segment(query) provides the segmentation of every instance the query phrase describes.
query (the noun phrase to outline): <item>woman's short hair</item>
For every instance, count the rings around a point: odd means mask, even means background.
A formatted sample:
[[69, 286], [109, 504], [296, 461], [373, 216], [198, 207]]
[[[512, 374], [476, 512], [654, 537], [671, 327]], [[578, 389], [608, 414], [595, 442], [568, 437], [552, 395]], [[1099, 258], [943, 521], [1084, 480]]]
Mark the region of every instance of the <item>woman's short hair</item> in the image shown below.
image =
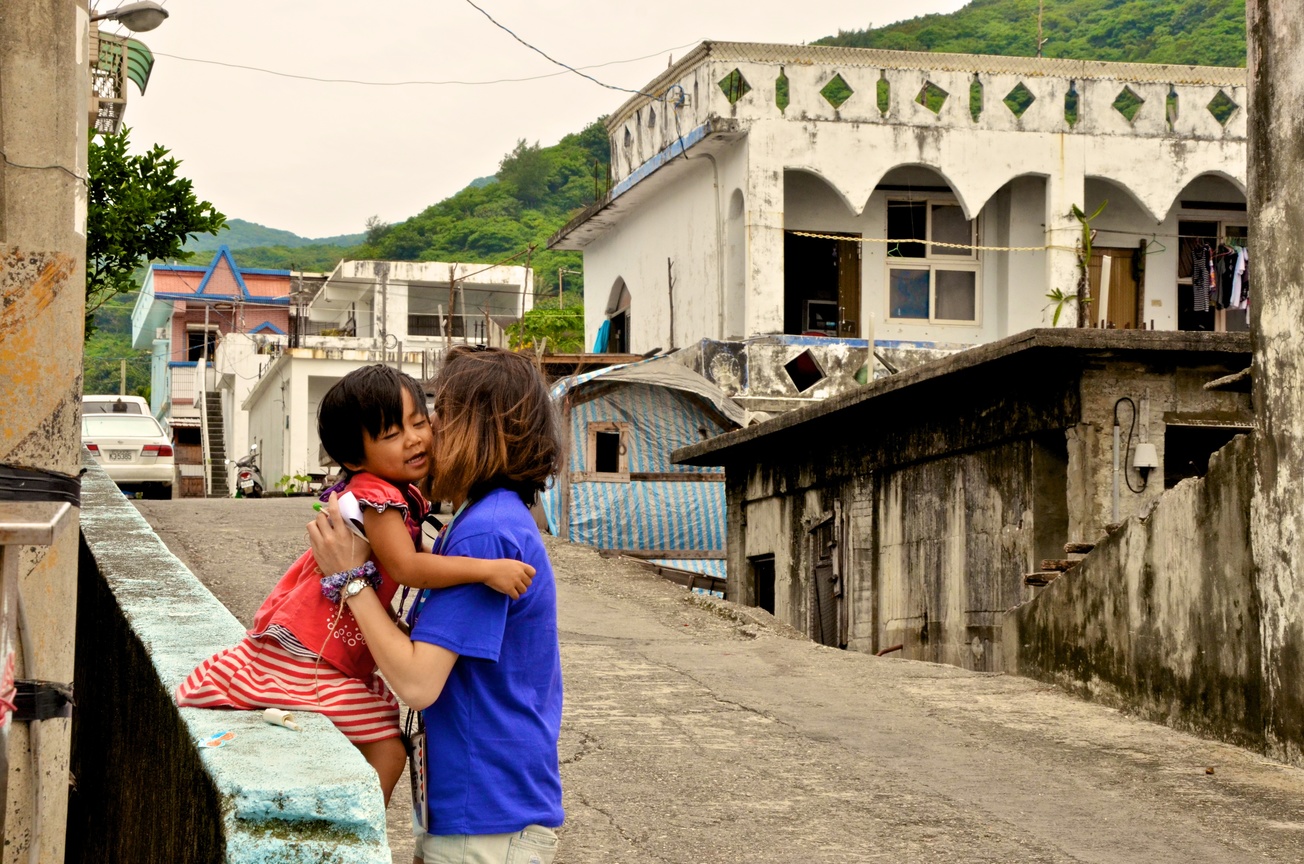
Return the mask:
[[432, 496], [453, 501], [475, 497], [495, 487], [509, 487], [528, 502], [544, 487], [559, 465], [561, 451], [555, 410], [540, 372], [528, 357], [501, 349], [456, 346], [447, 353], [444, 366], [435, 383], [434, 410], [436, 417]]
[[408, 392], [416, 408], [424, 415], [426, 411], [425, 396], [419, 383], [413, 377], [382, 364], [356, 368], [334, 384], [323, 397], [318, 410], [318, 436], [323, 447], [333, 460], [343, 467], [360, 465], [364, 459], [364, 432], [373, 439], [379, 438], [385, 431], [404, 422], [402, 394]]

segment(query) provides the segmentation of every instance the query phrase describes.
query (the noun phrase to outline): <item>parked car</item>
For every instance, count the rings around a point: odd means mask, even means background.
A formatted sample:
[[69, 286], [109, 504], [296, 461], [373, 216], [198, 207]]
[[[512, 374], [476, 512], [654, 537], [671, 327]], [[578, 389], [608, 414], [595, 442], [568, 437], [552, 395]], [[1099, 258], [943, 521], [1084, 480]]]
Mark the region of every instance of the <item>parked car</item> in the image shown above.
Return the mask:
[[140, 488], [148, 497], [171, 497], [175, 471], [174, 451], [171, 443], [161, 426], [152, 416], [129, 413], [83, 414], [82, 423], [82, 442], [114, 482], [126, 493]]
[[150, 411], [147, 401], [140, 396], [115, 395], [84, 395], [82, 398], [83, 414], [107, 413], [116, 414], [149, 415]]

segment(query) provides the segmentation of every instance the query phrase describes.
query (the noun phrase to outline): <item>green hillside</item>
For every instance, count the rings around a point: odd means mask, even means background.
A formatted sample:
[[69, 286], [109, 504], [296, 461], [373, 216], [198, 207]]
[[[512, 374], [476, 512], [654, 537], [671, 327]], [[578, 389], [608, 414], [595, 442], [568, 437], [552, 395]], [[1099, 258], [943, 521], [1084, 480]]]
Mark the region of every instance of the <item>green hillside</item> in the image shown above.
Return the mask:
[[[1045, 0], [1043, 25], [1044, 55], [1048, 57], [1111, 61], [1230, 66], [1246, 65], [1245, 0]], [[1036, 54], [1038, 0], [975, 0], [954, 13], [928, 15], [877, 28], [843, 31], [814, 44], [901, 50], [1032, 56]]]
[[304, 238], [292, 232], [268, 227], [239, 219], [228, 219], [223, 229], [215, 236], [206, 234], [190, 238], [184, 246], [186, 251], [199, 253], [215, 251], [220, 245], [226, 245], [233, 250], [237, 250], [255, 247], [276, 247], [293, 248], [309, 246], [333, 246], [347, 248], [361, 243], [365, 236], [361, 233], [322, 238]]

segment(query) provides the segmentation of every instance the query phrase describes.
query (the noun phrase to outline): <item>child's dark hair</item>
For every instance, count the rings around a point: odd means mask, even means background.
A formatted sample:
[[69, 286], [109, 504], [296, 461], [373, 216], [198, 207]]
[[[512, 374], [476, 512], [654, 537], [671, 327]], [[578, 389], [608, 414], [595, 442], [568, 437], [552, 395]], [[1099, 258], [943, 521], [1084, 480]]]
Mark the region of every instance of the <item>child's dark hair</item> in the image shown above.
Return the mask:
[[442, 371], [436, 380], [434, 410], [437, 417], [432, 497], [456, 501], [475, 497], [498, 486], [513, 489], [528, 503], [555, 472], [562, 456], [555, 410], [542, 377], [530, 358], [501, 349], [457, 346], [447, 353]]
[[404, 423], [402, 393], [408, 392], [418, 410], [424, 415], [426, 411], [426, 398], [418, 382], [410, 376], [385, 365], [376, 364], [353, 370], [332, 386], [323, 397], [318, 410], [318, 437], [326, 452], [343, 468], [360, 465], [364, 459], [364, 430], [372, 439], [379, 438], [386, 430]]

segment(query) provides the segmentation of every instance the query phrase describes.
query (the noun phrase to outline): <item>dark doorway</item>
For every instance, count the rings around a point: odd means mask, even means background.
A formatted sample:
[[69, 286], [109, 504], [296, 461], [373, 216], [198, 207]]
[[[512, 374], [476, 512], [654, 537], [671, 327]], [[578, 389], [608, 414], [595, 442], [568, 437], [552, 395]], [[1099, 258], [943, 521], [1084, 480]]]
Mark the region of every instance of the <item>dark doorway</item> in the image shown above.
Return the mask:
[[629, 314], [626, 310], [613, 315], [609, 320], [610, 325], [606, 349], [607, 353], [629, 353], [628, 331], [629, 327]]
[[835, 239], [802, 236], [792, 232], [785, 232], [785, 287], [784, 332], [791, 335], [813, 335], [850, 338], [860, 338], [859, 322], [861, 273], [859, 235], [841, 235]]
[[1228, 426], [1207, 426], [1167, 424], [1164, 435], [1164, 487], [1169, 490], [1185, 479], [1206, 476], [1208, 469], [1210, 457], [1238, 435], [1251, 432], [1250, 427]]
[[755, 606], [763, 609], [771, 614], [775, 613], [775, 560], [772, 554], [751, 559], [752, 588]]

